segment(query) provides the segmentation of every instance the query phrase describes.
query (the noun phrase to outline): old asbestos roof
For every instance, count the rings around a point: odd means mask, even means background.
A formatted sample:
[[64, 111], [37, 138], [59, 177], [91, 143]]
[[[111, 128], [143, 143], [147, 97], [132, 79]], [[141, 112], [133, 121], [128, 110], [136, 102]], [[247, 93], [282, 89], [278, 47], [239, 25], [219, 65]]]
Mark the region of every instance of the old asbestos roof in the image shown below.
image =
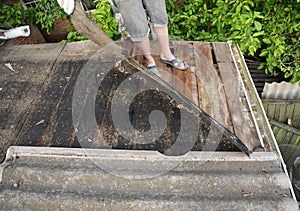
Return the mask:
[[[181, 118], [174, 127], [165, 132], [173, 138], [184, 134], [181, 144], [193, 142], [192, 150], [181, 156], [166, 156], [160, 153], [171, 143], [171, 148], [178, 143], [160, 142], [141, 144], [135, 141], [140, 137], [135, 135], [128, 141], [121, 139], [115, 125], [107, 122], [117, 117], [110, 113], [125, 105], [130, 105], [126, 112], [130, 114], [129, 124], [138, 124], [142, 117], [149, 119], [149, 123], [140, 125], [138, 134], [152, 127], [152, 117], [161, 118], [160, 124], [166, 124], [161, 113], [144, 117], [144, 105], [153, 105], [160, 109], [156, 95], [149, 94], [146, 103], [139, 103], [143, 96], [135, 95], [127, 98], [138, 104], [129, 104], [120, 91], [127, 90], [126, 83], [136, 81], [136, 77], [129, 77], [125, 67], [109, 54], [109, 47], [104, 51], [89, 40], [80, 43], [2, 47], [0, 52], [1, 96], [0, 140], [1, 160], [5, 160], [0, 167], [0, 210], [21, 209], [37, 210], [42, 209], [69, 210], [240, 210], [297, 210], [297, 205], [282, 159], [259, 98], [239, 49], [227, 43], [178, 42], [171, 42], [171, 48], [176, 55], [189, 63], [191, 68], [184, 72], [175, 70], [159, 62], [159, 49], [156, 43], [152, 43], [151, 47], [163, 80], [157, 78], [153, 75], [138, 75], [139, 82], [128, 90], [135, 91], [148, 84], [155, 93], [159, 92], [158, 87], [167, 83], [174, 86], [164, 92], [171, 96], [185, 96], [177, 99], [184, 100], [175, 107], [172, 118], [184, 117], [185, 113], [178, 113], [186, 110], [197, 111], [197, 115], [190, 112], [185, 117], [188, 122], [200, 118], [201, 125], [183, 124], [177, 134], [175, 128], [183, 122]], [[226, 136], [233, 137], [237, 136], [246, 147], [253, 152], [249, 157], [234, 144], [226, 142]], [[89, 102], [89, 89], [96, 83], [101, 85], [96, 95]], [[74, 102], [78, 107], [91, 104], [91, 113], [86, 114], [84, 109], [74, 113]], [[112, 64], [119, 72], [105, 72], [97, 70]], [[131, 43], [119, 43], [126, 51], [131, 51]], [[107, 103], [112, 99], [120, 103], [117, 108]], [[77, 83], [86, 76], [87, 87]], [[209, 122], [204, 118], [207, 114], [216, 119]], [[188, 138], [194, 135], [198, 139], [194, 142]], [[74, 96], [81, 92], [85, 93], [74, 100]], [[135, 60], [142, 61], [136, 52]], [[221, 135], [217, 136], [215, 130], [222, 131]], [[120, 95], [116, 99], [111, 97], [116, 93]], [[90, 130], [94, 123], [96, 130]], [[125, 133], [132, 128], [125, 128]]]
[[2, 178], [0, 203], [4, 210], [19, 209], [27, 208], [31, 210], [55, 209], [66, 210], [197, 210], [297, 210], [297, 205], [290, 195], [288, 177], [282, 173], [277, 155], [272, 152], [258, 152], [253, 154], [250, 159], [242, 154], [235, 152], [191, 152], [183, 156], [167, 157], [157, 152], [151, 151], [142, 151], [79, 149], [47, 148], [17, 147], [11, 147], [8, 152], [9, 164], [4, 170]]
[[266, 84], [263, 91], [262, 98], [264, 99], [268, 99], [287, 100], [296, 100], [300, 101], [300, 87], [297, 83], [293, 84], [286, 82], [277, 83], [273, 82], [275, 83], [266, 83]]

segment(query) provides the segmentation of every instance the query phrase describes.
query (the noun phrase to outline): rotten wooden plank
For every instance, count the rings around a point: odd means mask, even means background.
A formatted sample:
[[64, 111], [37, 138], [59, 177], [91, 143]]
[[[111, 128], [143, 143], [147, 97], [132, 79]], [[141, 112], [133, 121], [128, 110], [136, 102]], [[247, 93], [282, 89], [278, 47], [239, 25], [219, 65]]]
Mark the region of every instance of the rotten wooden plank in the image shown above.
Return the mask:
[[223, 86], [217, 71], [214, 67], [213, 62], [212, 55], [212, 51], [211, 47], [209, 43], [194, 43], [195, 72], [196, 77], [197, 81], [197, 91], [199, 99], [199, 106], [210, 115], [222, 124], [231, 131], [233, 132], [233, 128], [232, 123], [227, 104], [227, 102]]
[[259, 135], [258, 135], [250, 113], [249, 108], [245, 109], [242, 102], [243, 98], [245, 98], [245, 94], [242, 89], [242, 82], [239, 77], [231, 54], [227, 43], [213, 43], [214, 52], [216, 59], [221, 79], [224, 86], [225, 93], [233, 124], [235, 133], [243, 142], [249, 148], [252, 150], [261, 145], [259, 139]]
[[[103, 112], [100, 119], [98, 119], [99, 125], [104, 143], [99, 145], [104, 145], [106, 143], [113, 148], [124, 149], [140, 149], [157, 150], [164, 153], [171, 154], [179, 154], [187, 152], [187, 145], [192, 141], [196, 141], [192, 137], [196, 131], [198, 139], [197, 150], [201, 150], [205, 142], [216, 143], [215, 149], [225, 150], [224, 146], [231, 142], [228, 136], [230, 132], [189, 101], [178, 91], [170, 86], [169, 84], [153, 75], [143, 71], [130, 60], [124, 60], [118, 66], [109, 71], [109, 77], [105, 77], [105, 83], [111, 84], [109, 88], [105, 86], [101, 86], [101, 95], [107, 95]], [[139, 136], [139, 131], [149, 131], [149, 116], [151, 112], [158, 109], [162, 111], [166, 117], [167, 125], [163, 134], [158, 138], [149, 143], [145, 143], [136, 141]], [[123, 126], [131, 125], [138, 130], [134, 130], [133, 139], [128, 139], [123, 137], [113, 123], [113, 113], [114, 109], [128, 111], [129, 106], [129, 114], [135, 114], [129, 116], [132, 122], [121, 121]], [[137, 98], [136, 104], [128, 104], [127, 96], [136, 95], [132, 93], [137, 91], [141, 94]], [[128, 83], [127, 78], [132, 82], [134, 87], [121, 87], [122, 94], [114, 98], [118, 90], [120, 85]], [[176, 145], [177, 136], [182, 134], [188, 135], [181, 144], [179, 148], [175, 146], [175, 152], [173, 145]], [[86, 147], [92, 147], [95, 136], [91, 133], [89, 140], [93, 140], [88, 143], [88, 140], [83, 140], [82, 146]], [[188, 115], [187, 120], [192, 122], [186, 123], [179, 121], [178, 110], [183, 114]], [[150, 84], [153, 85], [150, 93], [144, 89]], [[97, 62], [103, 62], [102, 59], [97, 58], [91, 66], [95, 66]], [[114, 107], [113, 99], [116, 100], [118, 106]], [[154, 132], [153, 137], [155, 137], [161, 133]], [[93, 102], [86, 102], [88, 108]], [[230, 146], [226, 150], [231, 150], [235, 147]], [[84, 119], [84, 121], [90, 120], [90, 116]], [[198, 120], [200, 124], [199, 129], [196, 123]], [[177, 101], [171, 98], [177, 96]], [[83, 124], [79, 122], [77, 127]], [[137, 121], [140, 125], [134, 125]], [[86, 129], [89, 133], [91, 129]], [[141, 75], [136, 74], [139, 71]], [[218, 134], [217, 130], [222, 132]], [[221, 143], [221, 149], [218, 145]]]
[[[174, 51], [174, 55], [184, 61], [189, 65], [188, 69], [183, 71], [175, 68], [172, 68], [173, 82], [173, 86], [189, 99], [192, 100], [191, 85], [191, 77], [190, 62], [191, 64], [190, 55], [190, 49], [192, 46], [187, 42], [174, 42], [173, 47]], [[184, 84], [184, 86], [177, 86], [179, 85], [177, 79], [178, 77]]]
[[[28, 115], [33, 104], [41, 95], [41, 91], [40, 87], [44, 84], [52, 67], [65, 45], [60, 43], [58, 44], [22, 45], [20, 46], [0, 47], [0, 62], [1, 60], [0, 72], [1, 76], [0, 83], [1, 90], [0, 95], [1, 102], [0, 135], [2, 141], [0, 143], [0, 160], [3, 160], [5, 152], [10, 145], [17, 145], [17, 137], [20, 131], [25, 129], [29, 131], [29, 125], [25, 126]], [[35, 120], [34, 124], [43, 124], [43, 120], [41, 116], [40, 118]], [[3, 65], [8, 62], [13, 68], [14, 71], [9, 70], [6, 66]]]

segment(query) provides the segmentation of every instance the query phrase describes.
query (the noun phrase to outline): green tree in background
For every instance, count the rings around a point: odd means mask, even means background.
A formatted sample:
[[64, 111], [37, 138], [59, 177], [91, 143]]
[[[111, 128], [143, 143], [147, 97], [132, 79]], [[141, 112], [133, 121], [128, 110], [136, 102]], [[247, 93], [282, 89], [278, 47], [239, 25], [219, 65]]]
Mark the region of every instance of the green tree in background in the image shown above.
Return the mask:
[[280, 71], [284, 72], [285, 77], [290, 79], [293, 83], [298, 82], [300, 86], [300, 0], [270, 0], [266, 1], [260, 0], [195, 0], [194, 1], [184, 0], [177, 1], [171, 0], [166, 0], [169, 17], [169, 26], [170, 34], [174, 35], [186, 40], [211, 41], [226, 41], [230, 40], [239, 45], [244, 54], [262, 62], [260, 68], [264, 70], [268, 73], [276, 74]]
[[59, 18], [60, 19], [65, 19], [67, 16], [63, 11], [58, 5], [56, 0], [44, 0], [36, 1], [36, 4], [34, 8], [29, 8], [25, 11], [21, 3], [12, 4], [7, 0], [0, 0], [0, 23], [5, 25], [9, 25], [14, 27], [16, 26], [28, 24], [40, 25], [41, 28], [46, 30], [49, 35], [55, 26], [55, 19]]
[[[260, 68], [267, 73], [277, 75], [280, 71], [293, 83], [300, 82], [300, 0], [192, 0], [166, 0], [167, 9], [169, 17], [169, 32], [171, 36], [186, 40], [215, 42], [216, 41], [232, 41], [240, 46], [241, 50], [245, 56], [250, 57], [261, 62]], [[39, 12], [34, 8], [30, 10], [23, 11], [19, 3], [10, 7], [5, 5], [0, 8], [0, 24], [19, 25], [29, 21], [33, 23], [42, 25], [50, 33], [54, 26], [54, 19], [66, 17], [60, 8], [56, 8], [50, 11]], [[93, 0], [96, 7], [90, 14], [91, 19], [95, 21], [110, 37], [116, 40], [119, 39], [117, 24], [108, 0]], [[70, 32], [69, 40], [73, 41], [85, 39], [84, 37], [78, 35], [74, 29]], [[55, 4], [56, 0], [41, 0], [37, 6], [41, 9], [45, 3], [50, 1]], [[3, 4], [4, 0], [0, 0]]]

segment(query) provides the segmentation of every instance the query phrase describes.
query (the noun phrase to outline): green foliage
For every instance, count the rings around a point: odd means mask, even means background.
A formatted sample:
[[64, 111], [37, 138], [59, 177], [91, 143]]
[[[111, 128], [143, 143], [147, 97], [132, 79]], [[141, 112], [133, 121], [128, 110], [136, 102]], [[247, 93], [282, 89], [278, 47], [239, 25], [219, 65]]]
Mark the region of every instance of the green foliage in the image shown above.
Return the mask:
[[67, 18], [65, 17], [67, 16], [64, 12], [58, 5], [56, 0], [40, 0], [42, 1], [38, 1], [36, 7], [34, 8], [36, 12], [34, 15], [35, 24], [40, 24], [41, 28], [46, 30], [46, 31], [49, 35], [53, 29], [54, 29], [56, 21], [55, 20], [56, 18], [61, 19]]
[[68, 36], [67, 34], [67, 39], [65, 40], [60, 41], [63, 43], [70, 42], [75, 42], [80, 41], [87, 40], [87, 38], [85, 36], [81, 35], [76, 31], [69, 31]]
[[37, 1], [36, 8], [29, 8], [25, 11], [20, 3], [16, 3], [9, 7], [4, 1], [3, 5], [0, 9], [0, 23], [7, 25], [13, 26], [17, 26], [21, 25], [30, 24], [40, 25], [42, 29], [46, 30], [49, 35], [54, 28], [55, 24], [55, 19], [58, 18], [63, 19], [67, 17], [63, 10], [59, 7], [56, 0], [42, 0]]
[[18, 3], [11, 6], [3, 5], [2, 9], [1, 7], [0, 10], [0, 23], [11, 26], [15, 26], [25, 24], [26, 22], [26, 17], [24, 17], [21, 3]]
[[[250, 56], [262, 62], [261, 69], [268, 73], [277, 74], [279, 70], [284, 73], [286, 78], [290, 78], [291, 82], [300, 82], [300, 0], [232, 0], [166, 0], [166, 4], [169, 18], [169, 31], [170, 35], [181, 39], [189, 40], [214, 42], [215, 41], [226, 41], [230, 40], [239, 45], [242, 51], [246, 56]], [[59, 6], [48, 8], [49, 3], [57, 5], [56, 0], [42, 0], [38, 3], [36, 8], [23, 11], [21, 4], [15, 4], [12, 6], [7, 6], [3, 3], [6, 0], [0, 0], [3, 6], [0, 10], [0, 23], [15, 26], [22, 25], [26, 23], [40, 24], [49, 34], [54, 27], [55, 18], [63, 18], [67, 16]], [[95, 0], [96, 8], [90, 15], [91, 19], [95, 21], [112, 39], [117, 40], [121, 37], [118, 32], [118, 26], [113, 12], [107, 0]], [[87, 39], [80, 35], [73, 29], [68, 36], [68, 41], [74, 41]]]
[[95, 0], [96, 5], [96, 9], [91, 13], [91, 19], [96, 22], [99, 27], [111, 38], [114, 40], [118, 40], [122, 37], [121, 36], [118, 32], [118, 25], [116, 21], [115, 15], [108, 1], [106, 0]]
[[[94, 3], [96, 5], [95, 9], [88, 13], [89, 17], [111, 38], [115, 40], [119, 40], [121, 37], [118, 32], [118, 26], [115, 17], [115, 15], [108, 1], [106, 0], [95, 0]], [[69, 42], [86, 40], [87, 38], [86, 37], [81, 35], [75, 30], [73, 26], [72, 26], [68, 28], [69, 33], [66, 40], [61, 41], [64, 42]], [[86, 10], [88, 10], [93, 6], [90, 1], [83, 1], [83, 5]]]
[[299, 0], [297, 0], [298, 4], [293, 0], [270, 0], [266, 1], [260, 0], [192, 0], [194, 1], [184, 0], [177, 1], [171, 0], [166, 0], [167, 7], [169, 18], [169, 30], [170, 34], [181, 38], [187, 40], [216, 41], [225, 41], [230, 40], [238, 44], [245, 55], [254, 57], [264, 63], [259, 67], [268, 73], [277, 74], [278, 70], [284, 72], [286, 78], [291, 78], [291, 82], [300, 82], [300, 7]]
[[68, 32], [69, 32], [67, 36], [67, 39], [61, 41], [62, 43], [73, 42], [86, 40], [88, 39], [84, 36], [79, 34], [75, 29], [73, 25], [69, 25], [67, 28]]

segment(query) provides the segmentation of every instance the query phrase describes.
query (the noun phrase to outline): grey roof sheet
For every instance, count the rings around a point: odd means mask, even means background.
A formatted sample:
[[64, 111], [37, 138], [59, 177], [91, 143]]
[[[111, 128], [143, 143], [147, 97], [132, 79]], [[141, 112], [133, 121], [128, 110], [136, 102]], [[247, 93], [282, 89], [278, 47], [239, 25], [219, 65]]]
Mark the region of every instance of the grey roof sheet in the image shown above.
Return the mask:
[[282, 172], [277, 154], [270, 152], [257, 152], [252, 154], [250, 158], [239, 152], [232, 153], [224, 152], [190, 152], [183, 156], [169, 157], [153, 151], [138, 151], [60, 148], [18, 147], [10, 147], [8, 151], [5, 168], [5, 163], [2, 164], [2, 181], [0, 194], [1, 210], [20, 209], [27, 208], [31, 210], [49, 209], [54, 210], [78, 210], [82, 209], [101, 210], [208, 210], [241, 210], [245, 209], [256, 210], [297, 210], [297, 204], [290, 196], [289, 178]]
[[292, 100], [300, 100], [300, 86], [296, 83], [297, 84], [292, 84], [287, 82], [283, 82], [279, 83], [274, 82], [272, 83], [266, 83], [264, 89], [263, 88], [262, 98], [265, 99], [273, 99]]

